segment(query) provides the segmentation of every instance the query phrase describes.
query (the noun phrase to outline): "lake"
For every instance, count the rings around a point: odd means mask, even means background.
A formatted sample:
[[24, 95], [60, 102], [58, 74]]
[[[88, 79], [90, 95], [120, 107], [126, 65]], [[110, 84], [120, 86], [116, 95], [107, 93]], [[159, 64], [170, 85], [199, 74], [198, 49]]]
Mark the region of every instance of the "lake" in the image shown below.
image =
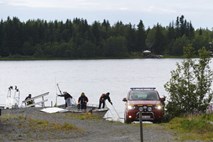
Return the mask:
[[[122, 100], [127, 94], [131, 87], [156, 87], [156, 88], [161, 96], [167, 96], [167, 93], [164, 88], [164, 84], [170, 79], [172, 70], [176, 69], [176, 63], [182, 61], [182, 59], [109, 59], [105, 60], [65, 60], [31, 61], [0, 61], [0, 104], [4, 104], [7, 97], [9, 86], [17, 86], [20, 91], [20, 101], [24, 100], [28, 94], [32, 94], [32, 96], [38, 95], [46, 92], [50, 92], [46, 105], [50, 106], [52, 101], [54, 105], [56, 102], [56, 94], [60, 94], [56, 85], [58, 83], [61, 90], [69, 93], [77, 100], [81, 93], [84, 92], [89, 99], [89, 104], [98, 104], [99, 97], [103, 93], [110, 92], [111, 99], [117, 112], [119, 113], [120, 117], [123, 117], [124, 103]], [[64, 102], [63, 97], [57, 97], [57, 104], [63, 104]], [[114, 109], [108, 102], [107, 105], [110, 109], [111, 115], [115, 115]]]

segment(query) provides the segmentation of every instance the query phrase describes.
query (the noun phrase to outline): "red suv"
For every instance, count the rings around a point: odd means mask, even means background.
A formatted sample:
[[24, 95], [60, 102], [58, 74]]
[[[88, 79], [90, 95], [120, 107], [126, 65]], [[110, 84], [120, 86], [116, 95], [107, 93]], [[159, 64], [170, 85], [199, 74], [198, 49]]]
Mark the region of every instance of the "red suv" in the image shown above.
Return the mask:
[[161, 99], [158, 93], [155, 89], [156, 88], [131, 88], [127, 96], [127, 98], [124, 98], [123, 101], [126, 102], [125, 107], [124, 118], [124, 122], [127, 123], [132, 123], [130, 122], [139, 120], [139, 112], [141, 109], [142, 113], [142, 120], [146, 120], [156, 122], [161, 122], [162, 119], [164, 115], [164, 105], [165, 97]]

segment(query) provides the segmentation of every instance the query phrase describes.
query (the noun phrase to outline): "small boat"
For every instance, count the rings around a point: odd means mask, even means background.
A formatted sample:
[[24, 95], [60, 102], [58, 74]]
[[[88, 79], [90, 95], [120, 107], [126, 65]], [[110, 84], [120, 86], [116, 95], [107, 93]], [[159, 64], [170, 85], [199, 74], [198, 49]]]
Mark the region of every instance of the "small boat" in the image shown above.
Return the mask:
[[86, 110], [82, 109], [79, 109], [77, 105], [75, 104], [71, 106], [65, 108], [65, 107], [66, 106], [62, 105], [57, 106], [60, 108], [64, 108], [65, 111], [62, 112], [70, 113], [68, 112], [73, 113], [89, 113], [97, 115], [101, 117], [105, 117], [104, 116], [107, 112], [107, 111], [110, 109], [106, 107], [104, 108], [98, 109], [98, 106], [96, 105], [91, 104], [87, 105], [87, 109]]
[[[72, 105], [68, 107], [65, 107], [65, 105], [57, 105], [58, 108], [62, 108], [66, 111], [63, 112], [79, 113], [90, 113], [101, 116], [101, 117], [105, 117], [104, 116], [107, 112], [110, 109], [106, 107], [107, 108], [98, 109], [98, 106], [93, 104], [87, 104], [87, 108], [86, 110], [82, 109], [79, 109], [78, 105], [74, 99], [71, 99]], [[62, 94], [62, 92], [60, 88], [58, 82], [56, 85], [60, 93], [61, 96]], [[57, 98], [58, 94], [56, 97], [56, 101], [57, 103]]]
[[98, 107], [94, 105], [87, 105], [87, 109], [86, 110], [82, 109], [78, 109], [77, 105], [75, 105], [65, 108], [69, 111], [67, 112], [78, 113], [90, 113], [98, 115], [102, 117], [104, 117], [104, 116], [107, 112], [109, 109], [110, 108], [105, 107], [107, 108], [98, 109]]

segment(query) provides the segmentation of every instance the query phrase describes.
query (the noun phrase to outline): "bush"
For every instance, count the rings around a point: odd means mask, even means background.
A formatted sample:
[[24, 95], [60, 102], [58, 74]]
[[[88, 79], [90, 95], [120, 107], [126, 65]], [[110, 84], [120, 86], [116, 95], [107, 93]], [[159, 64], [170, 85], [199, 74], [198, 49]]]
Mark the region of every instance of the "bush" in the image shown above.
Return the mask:
[[210, 60], [210, 55], [208, 51], [204, 48], [202, 48], [199, 52], [199, 58], [198, 60], [190, 58], [192, 57], [192, 55], [193, 51], [191, 46], [189, 46], [185, 48], [184, 52], [185, 58], [181, 65], [177, 63], [177, 69], [172, 71], [171, 74], [171, 78], [164, 86], [166, 90], [170, 95], [167, 106], [166, 107], [168, 114], [170, 118], [177, 116], [179, 116], [185, 114], [191, 114], [204, 113], [212, 98], [213, 93], [212, 92], [211, 85], [213, 77], [213, 73], [210, 68], [209, 66]]

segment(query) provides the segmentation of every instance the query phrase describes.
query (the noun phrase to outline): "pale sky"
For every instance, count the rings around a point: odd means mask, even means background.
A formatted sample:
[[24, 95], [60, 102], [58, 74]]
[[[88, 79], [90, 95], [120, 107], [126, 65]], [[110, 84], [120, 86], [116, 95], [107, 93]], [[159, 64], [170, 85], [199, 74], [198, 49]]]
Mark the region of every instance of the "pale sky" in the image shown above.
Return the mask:
[[186, 20], [191, 22], [195, 28], [207, 28], [212, 30], [213, 26], [213, 0], [0, 0], [0, 19], [6, 20], [8, 16], [12, 17], [16, 16], [22, 21], [26, 21], [30, 19], [41, 19], [49, 21], [60, 20], [64, 21], [67, 19], [82, 18], [87, 20], [91, 24], [95, 21], [103, 22], [103, 19], [109, 20], [110, 24], [112, 25], [119, 21], [121, 21], [125, 24], [131, 23], [137, 25], [141, 19], [142, 20], [146, 28], [151, 27], [158, 23], [164, 26], [168, 26], [170, 22], [175, 21], [178, 16], [184, 15]]

